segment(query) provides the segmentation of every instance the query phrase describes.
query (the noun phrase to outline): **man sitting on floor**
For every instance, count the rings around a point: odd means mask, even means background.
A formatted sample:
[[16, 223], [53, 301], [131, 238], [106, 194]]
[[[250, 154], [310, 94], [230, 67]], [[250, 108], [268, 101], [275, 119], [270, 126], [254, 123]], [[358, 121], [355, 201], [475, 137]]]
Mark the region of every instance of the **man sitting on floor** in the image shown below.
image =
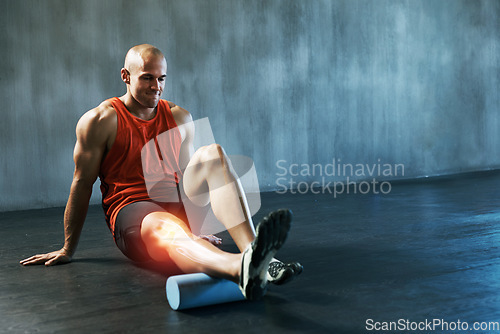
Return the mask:
[[[246, 198], [228, 159], [221, 146], [214, 144], [202, 147], [195, 152], [193, 146], [194, 127], [190, 113], [171, 102], [160, 99], [165, 83], [167, 64], [162, 52], [153, 46], [145, 44], [132, 47], [127, 54], [121, 76], [127, 87], [126, 95], [109, 99], [83, 115], [76, 127], [77, 140], [74, 151], [75, 171], [64, 216], [64, 228], [65, 240], [63, 248], [53, 252], [35, 255], [19, 262], [24, 265], [43, 264], [48, 266], [70, 262], [75, 252], [85, 219], [94, 182], [100, 178], [106, 221], [120, 250], [133, 261], [173, 262], [185, 273], [201, 272], [237, 282], [247, 299], [258, 299], [264, 295], [268, 282], [282, 284], [289, 281], [303, 271], [299, 263], [284, 264], [273, 257], [286, 240], [292, 216], [290, 211], [282, 209], [271, 213], [254, 229]], [[241, 253], [236, 254], [225, 252], [216, 247], [218, 238], [200, 238], [192, 234], [180, 194], [181, 189], [193, 203], [202, 206], [210, 203], [215, 216], [227, 229]], [[152, 198], [145, 184], [141, 152], [145, 145], [163, 133], [167, 133], [172, 156], [161, 158], [167, 166], [158, 198]], [[165, 196], [179, 200], [165, 202]]]

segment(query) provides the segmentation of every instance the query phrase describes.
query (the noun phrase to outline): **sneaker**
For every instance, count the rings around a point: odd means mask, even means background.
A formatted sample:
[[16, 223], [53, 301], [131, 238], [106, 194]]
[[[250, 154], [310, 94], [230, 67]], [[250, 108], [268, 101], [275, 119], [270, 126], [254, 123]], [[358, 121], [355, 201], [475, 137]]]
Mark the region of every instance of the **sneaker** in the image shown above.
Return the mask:
[[292, 215], [290, 211], [285, 209], [281, 209], [271, 213], [260, 222], [256, 229], [256, 236], [254, 240], [243, 253], [239, 287], [246, 299], [253, 300], [259, 299], [267, 292], [267, 274], [269, 265], [275, 254], [285, 241], [290, 228]]
[[303, 271], [303, 267], [300, 263], [296, 262], [286, 263], [286, 264], [280, 261], [276, 260], [269, 263], [269, 268], [267, 274], [267, 281], [274, 284], [278, 285], [282, 285], [287, 283], [291, 281], [299, 275]]

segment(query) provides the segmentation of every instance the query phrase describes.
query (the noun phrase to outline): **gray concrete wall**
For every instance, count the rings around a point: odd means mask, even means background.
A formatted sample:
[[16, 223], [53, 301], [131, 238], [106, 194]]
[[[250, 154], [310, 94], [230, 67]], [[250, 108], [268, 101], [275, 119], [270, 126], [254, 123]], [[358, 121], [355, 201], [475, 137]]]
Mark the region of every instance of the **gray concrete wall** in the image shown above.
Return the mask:
[[[209, 117], [217, 141], [224, 145], [228, 153], [253, 156], [263, 190], [277, 189], [277, 174], [285, 173], [277, 164], [286, 169], [292, 164], [329, 164], [334, 160], [354, 164], [404, 164], [406, 178], [500, 167], [499, 104], [500, 58], [500, 1], [421, 0], [409, 1], [232, 0], [62, 1], [4, 1], [0, 13], [0, 91], [1, 97], [0, 146], [2, 150], [0, 168], [0, 211], [65, 205], [73, 172], [72, 151], [75, 140], [74, 129], [79, 116], [106, 98], [123, 94], [125, 88], [118, 77], [127, 48], [140, 43], [153, 43], [163, 50], [169, 61], [167, 87], [164, 96], [191, 111], [195, 119]], [[311, 182], [322, 179], [319, 175], [302, 175], [294, 180]], [[96, 187], [92, 202], [100, 202], [100, 196]]]

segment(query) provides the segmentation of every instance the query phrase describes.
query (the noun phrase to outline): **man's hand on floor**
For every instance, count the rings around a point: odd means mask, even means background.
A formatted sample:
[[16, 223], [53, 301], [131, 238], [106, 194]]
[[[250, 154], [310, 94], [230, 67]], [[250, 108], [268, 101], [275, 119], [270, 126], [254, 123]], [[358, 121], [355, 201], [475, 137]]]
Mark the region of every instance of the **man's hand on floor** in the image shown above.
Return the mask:
[[38, 254], [28, 258], [20, 261], [20, 264], [24, 266], [31, 265], [36, 265], [43, 264], [46, 266], [50, 266], [58, 264], [62, 264], [71, 262], [71, 256], [69, 256], [64, 248], [60, 249], [60, 250], [44, 254]]

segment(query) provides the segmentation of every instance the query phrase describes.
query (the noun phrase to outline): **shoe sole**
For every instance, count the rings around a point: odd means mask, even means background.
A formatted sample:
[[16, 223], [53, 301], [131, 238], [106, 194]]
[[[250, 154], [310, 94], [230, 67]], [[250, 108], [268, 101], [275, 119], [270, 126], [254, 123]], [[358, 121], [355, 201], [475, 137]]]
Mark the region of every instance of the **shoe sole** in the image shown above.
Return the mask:
[[[252, 300], [258, 300], [267, 292], [267, 270], [270, 262], [275, 254], [282, 246], [286, 240], [291, 224], [291, 220], [292, 214], [290, 210], [285, 209], [281, 209], [271, 213], [263, 219], [256, 229], [256, 237], [248, 249], [243, 256], [242, 267], [242, 277], [247, 280], [246, 284], [242, 289], [247, 299]], [[245, 264], [250, 251], [251, 255], [250, 263], [245, 269]]]

